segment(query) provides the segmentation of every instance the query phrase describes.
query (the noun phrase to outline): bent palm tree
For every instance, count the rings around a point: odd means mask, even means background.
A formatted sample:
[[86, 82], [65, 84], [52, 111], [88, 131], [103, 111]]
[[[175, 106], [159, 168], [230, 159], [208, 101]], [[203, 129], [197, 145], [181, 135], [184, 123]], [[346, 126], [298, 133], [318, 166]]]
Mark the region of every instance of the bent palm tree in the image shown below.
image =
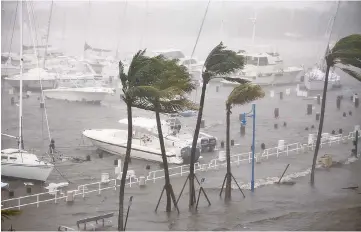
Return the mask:
[[167, 201], [166, 208], [167, 213], [171, 211], [171, 200], [179, 212], [175, 196], [170, 180], [168, 168], [168, 164], [165, 147], [160, 116], [160, 113], [174, 113], [189, 109], [193, 109], [195, 108], [193, 103], [184, 97], [186, 94], [191, 92], [196, 87], [192, 83], [191, 78], [186, 68], [187, 67], [177, 65], [178, 60], [167, 60], [162, 56], [158, 56], [152, 59], [152, 66], [154, 69], [155, 75], [154, 75], [150, 86], [143, 87], [139, 87], [139, 101], [141, 101], [142, 108], [146, 110], [150, 110], [155, 112], [160, 145], [165, 177], [165, 184], [158, 202], [156, 209], [156, 211], [164, 191], [166, 190]]
[[203, 81], [200, 102], [195, 130], [192, 145], [191, 152], [190, 169], [190, 173], [187, 180], [189, 180], [189, 208], [193, 207], [195, 202], [195, 198], [194, 177], [195, 179], [194, 171], [195, 157], [198, 138], [200, 130], [201, 122], [203, 113], [204, 103], [207, 85], [211, 79], [216, 78], [222, 78], [229, 81], [234, 81], [238, 82], [242, 84], [249, 82], [242, 79], [226, 77], [235, 71], [244, 68], [244, 58], [235, 52], [231, 50], [227, 50], [221, 41], [210, 53], [207, 57], [203, 67], [202, 76]]
[[227, 98], [226, 105], [226, 150], [227, 168], [227, 172], [225, 176], [220, 195], [222, 192], [225, 181], [226, 181], [225, 196], [225, 200], [231, 200], [231, 178], [233, 177], [234, 181], [238, 184], [233, 176], [231, 172], [230, 151], [230, 116], [232, 107], [236, 105], [243, 105], [255, 100], [262, 98], [266, 95], [260, 86], [248, 83], [246, 84], [242, 84], [235, 87]]
[[119, 232], [124, 230], [123, 216], [124, 194], [125, 184], [131, 152], [132, 142], [132, 107], [137, 107], [137, 91], [138, 87], [145, 86], [149, 85], [149, 81], [148, 77], [152, 75], [152, 71], [150, 59], [149, 57], [144, 56], [146, 50], [139, 50], [134, 56], [132, 60], [127, 74], [124, 73], [124, 65], [120, 60], [119, 65], [119, 77], [121, 81], [122, 85], [123, 96], [120, 97], [126, 104], [127, 108], [128, 128], [127, 146], [126, 151], [122, 174], [120, 187], [119, 192], [119, 204], [118, 227]]
[[315, 184], [314, 183], [315, 169], [317, 158], [318, 153], [320, 145], [325, 113], [326, 100], [329, 72], [331, 67], [339, 67], [343, 71], [361, 82], [361, 71], [360, 73], [361, 65], [361, 34], [354, 34], [343, 38], [338, 41], [332, 49], [328, 51], [325, 57], [326, 67], [324, 86], [322, 99], [320, 120], [316, 143], [311, 172], [311, 185]]

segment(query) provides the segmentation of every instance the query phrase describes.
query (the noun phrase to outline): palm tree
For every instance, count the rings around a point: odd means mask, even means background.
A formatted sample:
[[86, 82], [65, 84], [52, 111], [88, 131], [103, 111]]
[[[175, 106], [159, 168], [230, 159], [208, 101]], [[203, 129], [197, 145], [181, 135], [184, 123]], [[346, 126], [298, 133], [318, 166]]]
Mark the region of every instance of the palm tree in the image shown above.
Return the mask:
[[311, 173], [311, 185], [314, 185], [314, 174], [317, 157], [320, 145], [323, 126], [325, 112], [327, 89], [328, 84], [329, 72], [331, 67], [339, 67], [343, 71], [361, 82], [361, 71], [360, 73], [361, 65], [361, 34], [354, 34], [343, 38], [339, 40], [331, 50], [328, 49], [328, 51], [325, 57], [326, 69], [323, 93], [322, 99], [320, 120], [316, 143], [312, 166]]
[[[246, 84], [241, 84], [235, 87], [227, 98], [226, 105], [226, 150], [227, 168], [227, 172], [225, 176], [226, 183], [225, 196], [225, 200], [231, 200], [231, 177], [235, 179], [231, 173], [230, 150], [230, 116], [232, 107], [236, 105], [243, 105], [255, 100], [262, 98], [266, 95], [260, 86], [248, 83]], [[224, 183], [223, 181], [222, 190], [223, 190]]]
[[195, 108], [194, 104], [185, 97], [185, 94], [189, 93], [196, 88], [195, 87], [185, 66], [178, 65], [178, 60], [169, 60], [162, 56], [157, 56], [152, 59], [152, 65], [156, 74], [154, 75], [150, 86], [143, 87], [139, 87], [139, 100], [141, 103], [137, 105], [142, 105], [142, 109], [155, 111], [160, 146], [162, 157], [165, 176], [165, 184], [156, 208], [157, 209], [164, 190], [166, 190], [167, 202], [166, 209], [167, 213], [171, 211], [171, 201], [173, 200], [174, 205], [177, 209], [179, 211], [172, 186], [170, 182], [167, 159], [161, 123], [160, 113], [174, 113], [189, 109], [193, 109]]
[[11, 216], [15, 216], [21, 213], [21, 211], [17, 210], [7, 209], [9, 210], [1, 210], [1, 220], [3, 223], [5, 219], [10, 219]]
[[137, 100], [138, 88], [142, 86], [147, 86], [149, 83], [149, 78], [147, 77], [152, 76], [151, 58], [144, 56], [146, 50], [140, 50], [134, 55], [132, 60], [127, 74], [124, 73], [124, 65], [120, 60], [119, 65], [119, 77], [121, 81], [122, 85], [123, 96], [120, 97], [126, 104], [127, 108], [128, 128], [127, 146], [123, 168], [119, 193], [119, 204], [118, 227], [119, 232], [124, 230], [123, 216], [124, 194], [125, 184], [131, 152], [132, 140], [132, 133], [133, 129], [132, 124], [132, 107], [137, 107]]
[[200, 102], [198, 113], [196, 126], [194, 134], [191, 152], [190, 169], [190, 173], [188, 177], [189, 183], [189, 208], [193, 207], [195, 202], [195, 198], [194, 177], [195, 179], [194, 171], [195, 157], [198, 138], [199, 134], [203, 111], [205, 96], [207, 85], [211, 79], [216, 78], [221, 78], [225, 79], [229, 81], [236, 81], [242, 84], [249, 82], [243, 79], [233, 78], [226, 77], [235, 71], [243, 68], [244, 64], [244, 58], [235, 52], [231, 50], [227, 50], [221, 41], [210, 53], [207, 57], [205, 61], [202, 73], [202, 77], [203, 81]]

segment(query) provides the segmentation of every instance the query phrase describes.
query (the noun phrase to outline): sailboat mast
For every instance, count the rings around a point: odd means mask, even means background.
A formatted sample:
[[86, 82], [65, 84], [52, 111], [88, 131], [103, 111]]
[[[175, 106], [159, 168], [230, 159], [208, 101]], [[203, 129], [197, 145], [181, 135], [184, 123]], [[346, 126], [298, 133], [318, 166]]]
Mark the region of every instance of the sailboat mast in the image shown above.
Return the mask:
[[20, 40], [20, 76], [19, 83], [20, 87], [19, 98], [20, 96], [19, 103], [19, 145], [18, 145], [20, 150], [24, 149], [23, 144], [22, 125], [22, 117], [23, 111], [22, 113], [23, 97], [23, 3], [24, 2], [20, 1], [19, 8], [19, 12]]
[[53, 7], [53, 0], [51, 2], [51, 6], [49, 18], [47, 33], [46, 37], [46, 41], [44, 54], [43, 63], [43, 67], [45, 70], [45, 61], [47, 53], [48, 44], [48, 40], [50, 31], [51, 22]]

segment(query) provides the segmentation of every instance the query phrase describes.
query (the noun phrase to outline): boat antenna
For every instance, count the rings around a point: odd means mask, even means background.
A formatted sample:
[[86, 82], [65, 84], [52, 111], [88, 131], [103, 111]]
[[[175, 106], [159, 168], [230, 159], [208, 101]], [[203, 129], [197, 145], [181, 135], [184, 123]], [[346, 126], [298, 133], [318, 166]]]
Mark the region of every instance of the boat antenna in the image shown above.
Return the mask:
[[53, 7], [53, 0], [51, 2], [50, 12], [48, 24], [46, 39], [45, 49], [44, 54], [43, 63], [43, 67], [45, 70], [45, 62], [47, 54], [48, 42], [50, 30], [51, 22]]
[[24, 2], [20, 1], [19, 10], [20, 38], [20, 81], [19, 79], [20, 90], [19, 97], [20, 95], [19, 104], [19, 142], [18, 147], [19, 145], [19, 150], [23, 150], [24, 149], [22, 125], [22, 119], [23, 113], [22, 109], [23, 105], [23, 3]]
[[252, 50], [254, 50], [255, 37], [256, 33], [256, 28], [257, 14], [255, 9], [254, 16], [255, 17], [249, 19], [251, 20], [253, 24], [252, 39], [252, 43], [251, 47], [252, 45]]

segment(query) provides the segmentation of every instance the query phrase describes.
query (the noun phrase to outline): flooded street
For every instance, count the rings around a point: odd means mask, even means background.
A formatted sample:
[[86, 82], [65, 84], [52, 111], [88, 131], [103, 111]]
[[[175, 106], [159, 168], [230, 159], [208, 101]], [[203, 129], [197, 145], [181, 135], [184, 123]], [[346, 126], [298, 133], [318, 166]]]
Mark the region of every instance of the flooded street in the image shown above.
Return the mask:
[[[330, 169], [317, 171], [315, 189], [309, 186], [309, 171], [312, 161], [313, 151], [280, 157], [272, 157], [257, 164], [255, 169], [256, 183], [267, 186], [257, 188], [253, 195], [249, 190], [251, 166], [247, 163], [232, 167], [232, 171], [246, 195], [245, 200], [237, 189], [233, 189], [232, 200], [228, 205], [218, 196], [225, 172], [225, 168], [198, 173], [198, 178], [206, 177], [204, 186], [212, 204], [208, 206], [202, 195], [198, 213], [188, 212], [188, 187], [180, 201], [180, 216], [175, 212], [168, 216], [164, 211], [164, 198], [157, 214], [153, 213], [164, 182], [161, 178], [154, 183], [148, 182], [144, 189], [136, 185], [126, 189], [126, 200], [130, 195], [134, 196], [127, 230], [317, 230], [360, 230], [359, 214], [361, 205], [361, 195], [353, 190], [345, 190], [341, 188], [360, 185], [360, 161]], [[114, 179], [114, 155], [106, 155], [100, 159], [91, 143], [80, 135], [84, 129], [120, 128], [118, 121], [126, 116], [125, 105], [116, 96], [110, 96], [100, 105], [91, 105], [51, 100], [46, 100], [46, 105], [51, 136], [56, 142], [56, 149], [65, 156], [84, 158], [89, 154], [92, 158], [90, 162], [76, 163], [70, 161], [58, 162], [57, 169], [71, 182], [69, 189], [75, 189], [77, 185], [100, 181], [101, 173], [107, 172]], [[292, 87], [265, 87], [266, 97], [255, 102], [257, 106], [256, 131], [256, 152], [260, 151], [260, 144], [265, 142], [266, 148], [275, 147], [279, 139], [283, 139], [286, 143], [307, 142], [308, 133], [316, 133], [317, 122], [314, 114], [320, 110], [315, 99], [307, 100], [295, 96], [295, 86]], [[60, 224], [75, 228], [75, 222], [80, 219], [110, 212], [117, 214], [118, 191], [106, 190], [100, 194], [92, 193], [83, 198], [77, 196], [73, 205], [68, 205], [63, 200], [56, 204], [52, 202], [24, 207], [21, 215], [5, 222], [3, 228], [9, 228], [11, 223], [16, 230], [55, 230]], [[324, 132], [342, 129], [345, 135], [361, 123], [361, 108], [355, 108], [349, 98], [352, 92], [361, 94], [361, 84], [345, 77], [342, 89], [329, 91], [328, 96]], [[33, 93], [31, 97], [24, 100], [24, 137], [26, 149], [34, 149], [38, 155], [44, 154], [49, 143], [43, 110], [39, 106], [38, 93]], [[218, 83], [211, 83], [208, 87], [204, 115], [206, 127], [203, 131], [217, 137], [221, 141], [225, 139], [225, 110], [224, 102], [232, 87], [223, 86]], [[248, 122], [245, 137], [240, 136], [239, 114], [250, 110], [251, 104], [240, 107], [234, 107], [231, 117], [231, 139], [235, 139], [235, 145], [231, 150], [232, 155], [250, 151], [252, 132]], [[17, 135], [18, 107], [10, 105], [10, 95], [5, 91], [2, 100], [2, 132]], [[321, 148], [319, 155], [331, 154], [334, 161], [346, 162], [353, 145], [348, 143]], [[285, 176], [292, 174], [295, 182], [294, 186], [270, 185], [269, 177], [279, 178], [287, 164], [291, 164]], [[137, 176], [146, 174], [145, 166], [150, 163], [151, 171], [160, 169], [159, 164], [133, 159], [130, 168], [134, 170]], [[15, 192], [15, 198], [27, 194], [23, 181], [4, 179]], [[177, 197], [186, 177], [173, 177], [171, 180]], [[46, 184], [64, 182], [64, 178], [54, 169]], [[278, 94], [272, 99], [269, 93], [270, 89], [276, 92], [285, 91], [286, 88], [291, 88], [291, 94], [280, 100]], [[211, 153], [203, 153], [199, 163], [205, 164], [218, 156], [218, 151]], [[193, 128], [195, 124], [195, 117], [180, 118], [185, 127]], [[2, 137], [2, 149], [16, 146], [16, 141]], [[134, 109], [134, 116], [144, 116], [153, 117], [152, 113]], [[45, 192], [44, 186], [34, 183], [32, 193]], [[344, 94], [340, 111], [336, 107], [336, 95]], [[307, 104], [314, 104], [313, 115], [306, 114]], [[276, 120], [273, 115], [274, 108], [280, 108], [280, 117]], [[7, 198], [7, 192], [2, 190], [2, 199]], [[116, 230], [117, 219], [113, 216], [112, 220]], [[274, 128], [274, 123], [278, 123], [278, 129]], [[347, 116], [343, 117], [343, 112], [347, 112]], [[216, 86], [221, 86], [217, 93]]]

